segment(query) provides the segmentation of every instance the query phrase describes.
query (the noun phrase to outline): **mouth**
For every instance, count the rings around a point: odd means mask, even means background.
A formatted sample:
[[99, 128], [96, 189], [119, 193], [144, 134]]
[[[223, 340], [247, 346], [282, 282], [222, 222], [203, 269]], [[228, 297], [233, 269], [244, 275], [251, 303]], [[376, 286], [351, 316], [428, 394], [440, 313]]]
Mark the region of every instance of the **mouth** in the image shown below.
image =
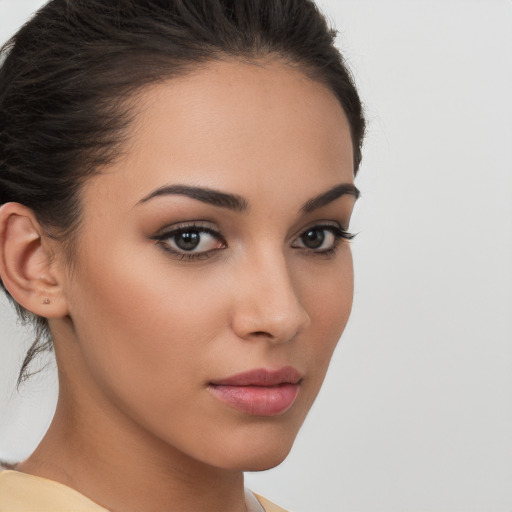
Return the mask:
[[301, 373], [293, 367], [284, 367], [277, 370], [257, 369], [223, 378], [209, 383], [208, 388], [217, 399], [238, 410], [247, 414], [257, 416], [273, 416], [282, 414], [291, 408], [297, 397], [302, 379]]

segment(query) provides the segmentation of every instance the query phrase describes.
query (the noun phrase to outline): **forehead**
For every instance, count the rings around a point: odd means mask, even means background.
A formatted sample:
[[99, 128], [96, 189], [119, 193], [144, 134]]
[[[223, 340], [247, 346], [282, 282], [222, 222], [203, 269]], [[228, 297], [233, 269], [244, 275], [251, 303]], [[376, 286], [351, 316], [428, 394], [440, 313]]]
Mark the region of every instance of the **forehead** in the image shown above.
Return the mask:
[[300, 71], [278, 61], [243, 63], [236, 61], [215, 61], [182, 77], [145, 87], [135, 99], [136, 113], [130, 127], [123, 158], [89, 181], [94, 189], [101, 182], [100, 190], [109, 192], [109, 197], [132, 205], [156, 188], [166, 184], [180, 183], [205, 186], [256, 198], [269, 197], [269, 190], [284, 189], [292, 196], [295, 189], [298, 202], [339, 182], [353, 182], [353, 155], [349, 125], [340, 103], [328, 87], [309, 78]]

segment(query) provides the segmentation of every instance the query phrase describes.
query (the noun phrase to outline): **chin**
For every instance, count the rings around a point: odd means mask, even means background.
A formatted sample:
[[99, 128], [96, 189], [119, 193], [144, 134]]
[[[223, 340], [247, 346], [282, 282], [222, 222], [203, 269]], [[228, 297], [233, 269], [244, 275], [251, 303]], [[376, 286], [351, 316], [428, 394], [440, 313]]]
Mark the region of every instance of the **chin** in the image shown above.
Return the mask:
[[258, 438], [249, 436], [240, 442], [232, 444], [223, 451], [220, 465], [226, 469], [233, 469], [245, 471], [264, 471], [275, 467], [282, 463], [291, 451], [297, 433], [286, 436], [269, 434]]
[[239, 468], [243, 471], [258, 472], [268, 470], [274, 468], [282, 463], [285, 459], [289, 453], [289, 449], [288, 452], [277, 457], [276, 456], [267, 458], [265, 457], [258, 458], [258, 460], [253, 460], [243, 468]]

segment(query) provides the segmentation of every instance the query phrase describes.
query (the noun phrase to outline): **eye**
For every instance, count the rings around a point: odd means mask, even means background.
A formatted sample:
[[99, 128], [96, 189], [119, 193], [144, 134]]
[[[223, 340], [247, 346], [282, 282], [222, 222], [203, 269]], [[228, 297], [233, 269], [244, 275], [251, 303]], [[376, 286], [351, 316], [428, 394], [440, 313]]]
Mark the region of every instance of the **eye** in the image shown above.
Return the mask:
[[300, 238], [301, 241], [304, 246], [310, 249], [317, 249], [321, 248], [324, 243], [328, 246], [332, 246], [335, 240], [333, 233], [323, 229], [314, 228], [316, 229], [311, 229], [302, 234]]
[[151, 237], [161, 245], [163, 249], [183, 259], [205, 258], [209, 256], [211, 252], [225, 248], [227, 245], [220, 233], [208, 227], [193, 225], [181, 225], [172, 229], [168, 229], [162, 233]]
[[300, 248], [323, 254], [327, 254], [335, 250], [342, 239], [350, 240], [355, 236], [347, 232], [337, 225], [319, 225], [308, 228], [304, 231], [293, 241], [292, 246], [294, 248]]
[[208, 233], [195, 230], [190, 230], [188, 231], [182, 231], [171, 236], [168, 243], [175, 246], [178, 250], [189, 251], [197, 250], [199, 252], [211, 249], [217, 241]]

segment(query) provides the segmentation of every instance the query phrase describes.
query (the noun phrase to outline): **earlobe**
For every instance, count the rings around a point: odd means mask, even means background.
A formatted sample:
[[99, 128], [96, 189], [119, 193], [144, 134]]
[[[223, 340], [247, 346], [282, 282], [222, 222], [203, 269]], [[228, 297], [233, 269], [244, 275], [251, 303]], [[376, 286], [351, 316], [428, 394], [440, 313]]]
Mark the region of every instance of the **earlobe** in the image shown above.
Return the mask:
[[0, 209], [0, 275], [5, 286], [11, 295], [21, 306], [35, 314], [48, 318], [57, 318], [67, 315], [67, 307], [55, 268], [55, 264], [50, 246], [45, 232], [30, 209], [18, 203], [6, 203]]

